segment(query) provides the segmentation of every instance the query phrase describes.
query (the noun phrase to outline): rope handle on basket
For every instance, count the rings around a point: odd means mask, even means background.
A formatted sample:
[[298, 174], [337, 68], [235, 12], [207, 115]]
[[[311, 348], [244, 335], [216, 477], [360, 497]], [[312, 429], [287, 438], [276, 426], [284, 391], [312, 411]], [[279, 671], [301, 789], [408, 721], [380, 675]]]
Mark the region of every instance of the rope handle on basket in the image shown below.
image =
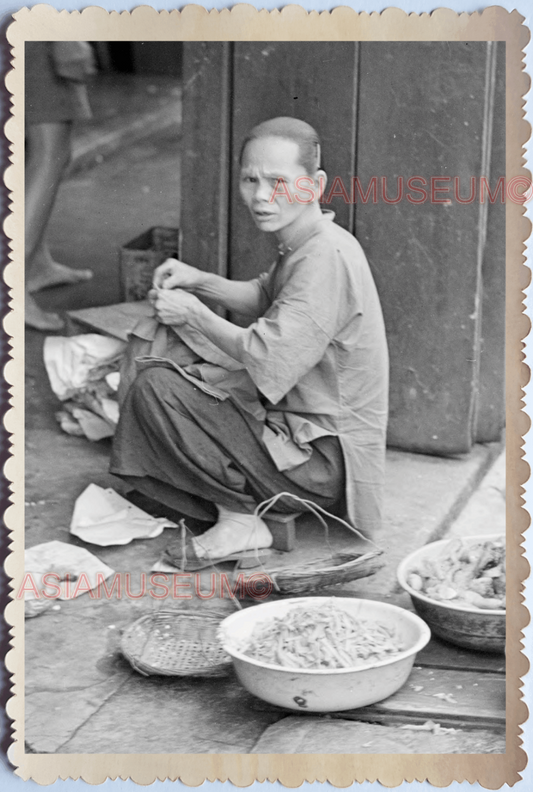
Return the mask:
[[[320, 522], [325, 531], [326, 542], [331, 551], [329, 541], [329, 528], [323, 515], [331, 518], [339, 522], [346, 527], [364, 541], [368, 542], [381, 552], [381, 548], [373, 541], [365, 536], [347, 522], [314, 503], [310, 501], [288, 492], [281, 492], [259, 504], [254, 511], [254, 515], [260, 519], [283, 497], [289, 497], [301, 504], [305, 506], [307, 510], [314, 514]], [[257, 559], [262, 569], [268, 576], [277, 591], [281, 591], [277, 583], [275, 573], [266, 570], [259, 556], [257, 545], [255, 549]]]
[[[372, 540], [366, 537], [359, 531], [341, 518], [330, 513], [325, 509], [310, 501], [288, 492], [281, 492], [260, 503], [254, 511], [254, 516], [260, 519], [283, 497], [289, 497], [301, 504], [309, 511], [315, 515], [325, 530], [326, 540], [329, 548], [329, 529], [324, 516], [332, 518], [347, 528], [359, 538], [372, 545], [381, 552], [381, 548]], [[186, 563], [186, 545], [187, 533], [194, 537], [183, 518], [178, 522], [181, 530], [182, 558]], [[275, 588], [280, 591], [274, 576], [270, 576], [259, 556], [259, 549], [256, 542], [254, 550], [260, 567], [270, 578]], [[239, 610], [244, 609], [236, 596], [230, 591], [231, 599]], [[221, 572], [207, 550], [206, 553], [207, 558], [217, 572]]]
[[328, 512], [328, 511], [309, 500], [303, 499], [298, 496], [288, 492], [281, 492], [259, 504], [254, 511], [254, 515], [261, 518], [275, 505], [280, 498], [285, 497], [289, 497], [304, 505], [308, 511], [311, 511], [320, 521], [326, 531], [326, 537], [328, 534], [328, 526], [322, 515], [329, 517], [340, 523], [354, 533], [361, 539], [373, 545], [376, 549], [381, 550], [381, 548], [372, 540], [365, 536], [347, 522], [341, 518]]

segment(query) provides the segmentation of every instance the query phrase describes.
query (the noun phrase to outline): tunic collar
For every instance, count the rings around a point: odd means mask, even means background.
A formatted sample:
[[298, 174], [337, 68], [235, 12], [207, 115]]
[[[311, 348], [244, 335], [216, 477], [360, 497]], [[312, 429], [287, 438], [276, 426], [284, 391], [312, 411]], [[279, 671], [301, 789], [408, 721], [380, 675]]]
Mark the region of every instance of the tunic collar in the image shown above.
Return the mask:
[[290, 236], [287, 242], [278, 244], [278, 250], [281, 256], [293, 252], [299, 248], [320, 231], [324, 222], [330, 222], [334, 220], [335, 216], [335, 212], [331, 210], [323, 210], [321, 219], [317, 221], [314, 220], [310, 221], [306, 219], [303, 221], [303, 214], [301, 223], [297, 221], [291, 230]]

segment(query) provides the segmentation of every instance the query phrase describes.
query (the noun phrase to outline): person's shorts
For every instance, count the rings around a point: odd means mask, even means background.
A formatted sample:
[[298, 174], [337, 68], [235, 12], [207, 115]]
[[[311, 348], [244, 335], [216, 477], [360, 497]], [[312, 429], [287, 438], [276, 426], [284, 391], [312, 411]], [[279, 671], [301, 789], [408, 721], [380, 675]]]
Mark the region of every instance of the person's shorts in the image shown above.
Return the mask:
[[57, 76], [54, 70], [50, 42], [38, 42], [32, 41], [25, 43], [25, 120], [26, 124], [65, 122], [80, 120], [85, 120], [91, 116], [87, 95], [87, 90], [85, 85], [73, 82]]

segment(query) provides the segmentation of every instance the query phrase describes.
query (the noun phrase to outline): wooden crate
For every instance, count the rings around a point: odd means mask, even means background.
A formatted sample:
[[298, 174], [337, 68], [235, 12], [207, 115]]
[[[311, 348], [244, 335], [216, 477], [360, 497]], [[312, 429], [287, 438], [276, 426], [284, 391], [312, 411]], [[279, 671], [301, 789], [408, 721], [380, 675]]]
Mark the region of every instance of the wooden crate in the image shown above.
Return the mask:
[[174, 228], [160, 227], [152, 227], [122, 247], [119, 252], [119, 264], [121, 295], [124, 302], [130, 302], [145, 299], [151, 287], [154, 269], [169, 257], [179, 257], [179, 230]]

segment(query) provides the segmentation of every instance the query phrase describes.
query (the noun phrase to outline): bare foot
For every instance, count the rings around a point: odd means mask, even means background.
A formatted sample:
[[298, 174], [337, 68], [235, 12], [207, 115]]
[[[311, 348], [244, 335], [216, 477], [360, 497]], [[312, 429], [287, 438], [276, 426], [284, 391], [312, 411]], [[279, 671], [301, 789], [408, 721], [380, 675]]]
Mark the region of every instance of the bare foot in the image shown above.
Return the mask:
[[217, 523], [200, 536], [192, 539], [195, 551], [199, 558], [222, 558], [233, 553], [270, 547], [273, 541], [272, 536], [265, 522], [261, 519], [253, 515], [234, 512], [219, 506], [219, 517]]
[[40, 331], [47, 331], [51, 332], [61, 330], [64, 326], [64, 322], [58, 314], [46, 312], [41, 309], [30, 294], [26, 293], [25, 300], [25, 325]]
[[76, 284], [81, 282], [85, 282], [92, 279], [93, 275], [92, 271], [88, 269], [77, 270], [56, 262], [52, 261], [43, 266], [34, 263], [33, 269], [37, 271], [28, 278], [28, 292], [34, 292], [55, 286]]

